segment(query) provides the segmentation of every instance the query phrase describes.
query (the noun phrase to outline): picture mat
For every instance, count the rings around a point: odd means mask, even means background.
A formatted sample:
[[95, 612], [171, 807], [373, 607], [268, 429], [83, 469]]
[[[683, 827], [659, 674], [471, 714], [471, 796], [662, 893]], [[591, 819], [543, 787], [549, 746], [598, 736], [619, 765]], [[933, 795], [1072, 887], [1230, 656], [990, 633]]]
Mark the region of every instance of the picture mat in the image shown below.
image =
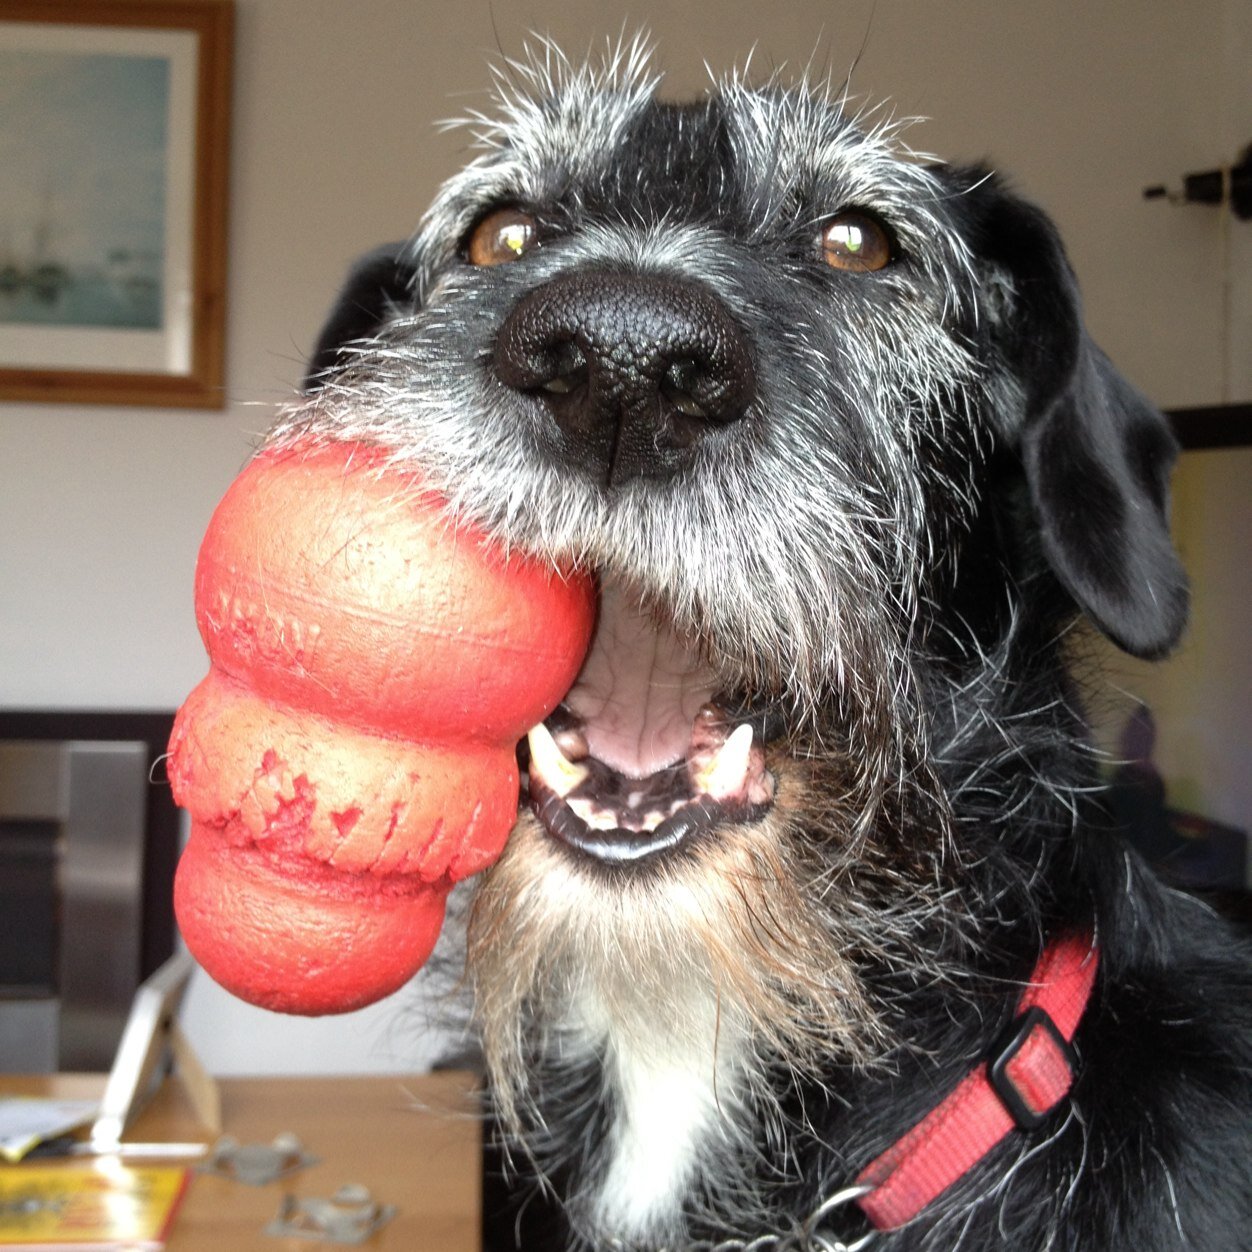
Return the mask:
[[0, 52], [25, 51], [162, 57], [169, 62], [169, 112], [167, 123], [162, 329], [154, 331], [0, 323], [0, 367], [188, 375], [192, 369], [193, 230], [198, 43], [197, 32], [0, 21]]

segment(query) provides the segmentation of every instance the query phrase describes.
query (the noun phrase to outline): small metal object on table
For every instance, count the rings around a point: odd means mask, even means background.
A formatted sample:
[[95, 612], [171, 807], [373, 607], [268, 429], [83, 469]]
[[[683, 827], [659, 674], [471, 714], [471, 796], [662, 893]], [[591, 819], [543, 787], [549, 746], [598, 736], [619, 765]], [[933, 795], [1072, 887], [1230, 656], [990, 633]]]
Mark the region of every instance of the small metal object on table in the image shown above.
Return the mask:
[[306, 1152], [298, 1137], [290, 1132], [281, 1132], [268, 1144], [240, 1144], [233, 1136], [225, 1135], [215, 1143], [207, 1159], [198, 1169], [199, 1173], [216, 1175], [249, 1185], [260, 1186], [284, 1178], [318, 1162], [318, 1158]]
[[360, 1244], [389, 1222], [396, 1214], [395, 1206], [377, 1204], [367, 1188], [358, 1184], [341, 1186], [331, 1198], [285, 1196], [278, 1214], [265, 1229], [265, 1233], [274, 1236], [290, 1236], [331, 1243]]

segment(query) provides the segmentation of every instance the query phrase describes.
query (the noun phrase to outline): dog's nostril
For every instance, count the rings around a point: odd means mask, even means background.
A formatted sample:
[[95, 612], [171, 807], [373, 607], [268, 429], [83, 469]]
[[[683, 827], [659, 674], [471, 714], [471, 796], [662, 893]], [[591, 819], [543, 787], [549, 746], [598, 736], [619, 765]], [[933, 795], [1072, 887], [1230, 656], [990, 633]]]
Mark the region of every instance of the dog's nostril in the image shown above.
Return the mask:
[[696, 397], [697, 390], [705, 376], [705, 372], [694, 360], [684, 359], [670, 364], [662, 378], [659, 388], [662, 396], [684, 416], [703, 419], [710, 418], [710, 412]]
[[562, 395], [568, 394], [587, 384], [589, 373], [589, 366], [585, 355], [575, 342], [569, 341], [558, 348], [553, 355], [553, 374], [539, 385], [541, 390], [551, 394]]

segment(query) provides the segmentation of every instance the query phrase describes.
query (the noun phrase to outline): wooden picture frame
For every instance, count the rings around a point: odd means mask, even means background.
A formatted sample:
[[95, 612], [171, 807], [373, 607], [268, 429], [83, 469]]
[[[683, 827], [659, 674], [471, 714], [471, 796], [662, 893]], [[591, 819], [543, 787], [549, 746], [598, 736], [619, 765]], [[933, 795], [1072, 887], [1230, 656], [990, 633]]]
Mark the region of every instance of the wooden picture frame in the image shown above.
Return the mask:
[[234, 0], [0, 0], [0, 133], [8, 138], [8, 164], [0, 190], [0, 400], [214, 408], [224, 407], [228, 164]]

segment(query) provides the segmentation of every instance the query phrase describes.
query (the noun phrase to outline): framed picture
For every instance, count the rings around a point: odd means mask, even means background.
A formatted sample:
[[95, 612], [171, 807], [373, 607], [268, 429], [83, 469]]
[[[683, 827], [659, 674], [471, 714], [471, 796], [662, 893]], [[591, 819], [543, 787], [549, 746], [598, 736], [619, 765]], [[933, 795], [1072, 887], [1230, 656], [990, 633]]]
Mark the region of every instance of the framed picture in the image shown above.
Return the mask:
[[0, 0], [0, 400], [203, 407], [223, 407], [228, 160], [233, 0]]

